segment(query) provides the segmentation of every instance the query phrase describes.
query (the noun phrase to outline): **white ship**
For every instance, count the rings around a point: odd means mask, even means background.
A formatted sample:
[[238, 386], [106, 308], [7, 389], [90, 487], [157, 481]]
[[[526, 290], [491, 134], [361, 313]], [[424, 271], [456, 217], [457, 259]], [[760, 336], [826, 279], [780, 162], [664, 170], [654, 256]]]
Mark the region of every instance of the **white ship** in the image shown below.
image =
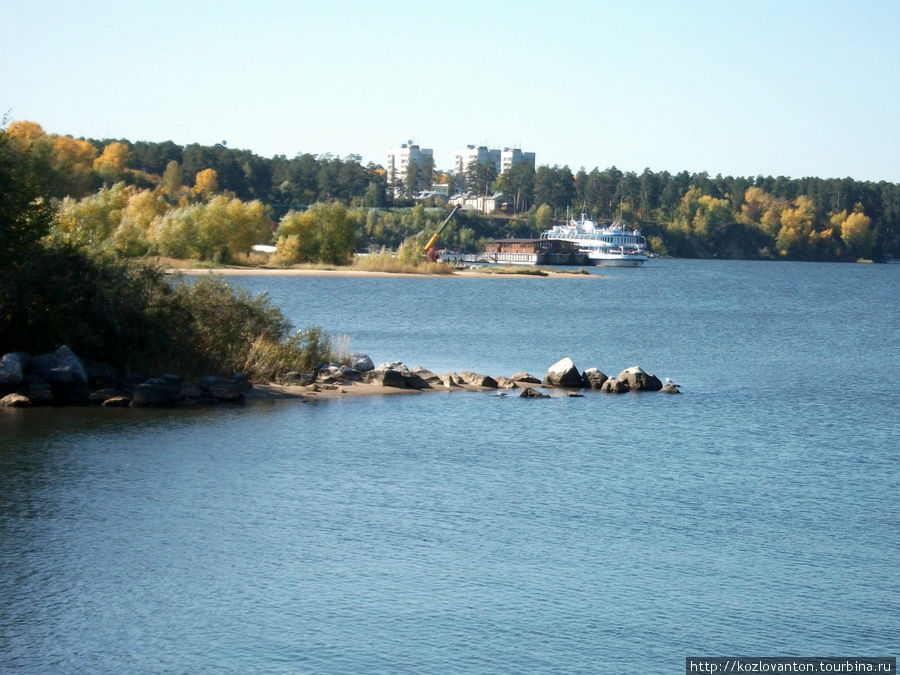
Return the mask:
[[602, 266], [635, 267], [642, 265], [647, 259], [646, 241], [638, 229], [627, 229], [620, 223], [615, 222], [607, 226], [601, 226], [586, 217], [583, 211], [580, 220], [571, 219], [564, 225], [556, 225], [541, 234], [541, 239], [570, 241], [575, 243], [579, 250], [587, 254], [591, 264]]

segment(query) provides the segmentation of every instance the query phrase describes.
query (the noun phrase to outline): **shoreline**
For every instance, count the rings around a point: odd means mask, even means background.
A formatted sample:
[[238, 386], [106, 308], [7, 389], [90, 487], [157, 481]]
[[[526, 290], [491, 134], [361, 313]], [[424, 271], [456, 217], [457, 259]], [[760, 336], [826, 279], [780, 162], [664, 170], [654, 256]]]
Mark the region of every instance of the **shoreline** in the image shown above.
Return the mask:
[[345, 278], [406, 278], [410, 279], [441, 278], [453, 279], [466, 278], [535, 278], [539, 279], [558, 278], [585, 279], [601, 279], [602, 275], [574, 273], [540, 268], [546, 275], [519, 273], [497, 273], [466, 270], [458, 270], [448, 274], [425, 274], [402, 272], [389, 272], [357, 270], [350, 267], [330, 269], [280, 268], [250, 268], [225, 266], [211, 268], [169, 267], [165, 270], [167, 274], [179, 273], [191, 276], [208, 275], [233, 276], [247, 276]]

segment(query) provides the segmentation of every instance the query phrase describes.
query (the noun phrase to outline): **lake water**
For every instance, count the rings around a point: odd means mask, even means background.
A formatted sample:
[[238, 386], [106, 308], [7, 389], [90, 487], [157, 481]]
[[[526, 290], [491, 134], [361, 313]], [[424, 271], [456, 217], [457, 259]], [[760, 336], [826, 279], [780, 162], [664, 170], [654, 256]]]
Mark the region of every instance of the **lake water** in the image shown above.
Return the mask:
[[632, 364], [681, 383], [683, 394], [588, 395], [537, 400], [458, 392], [192, 410], [1, 410], [0, 424], [0, 670], [31, 672], [582, 673], [682, 673], [686, 655], [897, 656], [900, 645], [900, 413], [900, 266], [716, 261], [653, 260], [644, 269], [592, 271], [604, 278], [388, 279], [236, 278], [233, 283], [268, 294], [299, 327], [316, 324], [380, 361], [399, 360], [440, 372], [470, 369], [497, 376], [524, 370], [540, 375], [563, 355], [612, 375]]

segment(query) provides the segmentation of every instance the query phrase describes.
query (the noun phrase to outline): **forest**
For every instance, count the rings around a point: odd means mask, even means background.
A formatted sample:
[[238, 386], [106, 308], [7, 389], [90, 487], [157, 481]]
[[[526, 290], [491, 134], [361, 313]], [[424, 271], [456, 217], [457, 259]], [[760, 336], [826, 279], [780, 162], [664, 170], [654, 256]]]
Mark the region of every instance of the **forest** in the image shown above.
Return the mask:
[[[384, 167], [370, 163], [363, 167], [359, 156], [310, 155], [264, 157], [220, 143], [213, 146], [108, 139], [96, 140], [47, 133], [35, 122], [10, 122], [2, 132], [11, 146], [41, 171], [44, 192], [52, 202], [53, 217], [48, 239], [69, 245], [103, 249], [124, 257], [157, 255], [225, 263], [253, 263], [252, 244], [275, 244], [275, 264], [314, 263], [349, 264], [357, 251], [412, 249], [444, 219], [440, 203], [416, 203], [407, 187], [397, 193], [387, 186]], [[682, 257], [811, 260], [886, 260], [900, 255], [900, 184], [839, 178], [739, 177], [680, 172], [623, 172], [615, 167], [572, 170], [568, 167], [518, 164], [499, 177], [487, 166], [475, 166], [463, 177], [414, 167], [404, 184], [427, 188], [434, 182], [450, 182], [454, 188], [504, 193], [504, 210], [494, 214], [463, 213], [442, 236], [442, 246], [476, 252], [484, 239], [537, 236], [553, 222], [584, 211], [600, 221], [618, 220], [641, 229], [655, 254]]]

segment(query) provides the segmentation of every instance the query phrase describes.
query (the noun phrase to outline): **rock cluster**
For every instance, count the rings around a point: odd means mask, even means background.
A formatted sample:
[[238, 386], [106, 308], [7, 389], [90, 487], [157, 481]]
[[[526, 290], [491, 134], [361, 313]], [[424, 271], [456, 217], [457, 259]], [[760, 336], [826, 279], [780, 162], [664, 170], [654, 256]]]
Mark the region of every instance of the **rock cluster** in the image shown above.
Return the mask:
[[63, 345], [54, 352], [35, 356], [20, 352], [4, 354], [0, 360], [0, 407], [25, 407], [35, 405], [99, 405], [109, 407], [165, 407], [189, 403], [239, 402], [253, 386], [241, 373], [228, 378], [210, 376], [188, 381], [178, 375], [166, 374], [154, 378], [133, 374], [119, 378], [111, 365], [79, 358], [68, 346]]
[[[52, 353], [35, 356], [19, 352], [4, 354], [0, 360], [0, 407], [17, 407], [52, 404], [58, 405], [91, 404], [106, 406], [165, 407], [190, 403], [241, 402], [253, 386], [241, 373], [228, 378], [210, 376], [188, 381], [177, 375], [165, 374], [155, 377], [131, 375], [119, 379], [111, 366], [79, 358], [65, 345]], [[522, 398], [548, 398], [549, 394], [539, 391], [535, 387], [564, 389], [569, 396], [579, 396], [578, 390], [589, 389], [607, 393], [657, 391], [673, 394], [680, 393], [679, 386], [668, 380], [665, 387], [656, 376], [635, 365], [622, 371], [613, 379], [596, 368], [580, 371], [569, 357], [563, 358], [548, 368], [542, 380], [524, 371], [508, 377], [495, 377], [471, 371], [456, 372], [438, 375], [420, 366], [410, 368], [401, 362], [387, 362], [376, 367], [366, 354], [352, 354], [346, 364], [325, 364], [310, 372], [289, 372], [280, 379], [281, 384], [305, 386], [314, 391], [333, 390], [359, 382], [373, 383], [385, 387], [414, 390], [466, 388], [498, 390], [498, 395], [505, 396], [504, 390], [520, 389]]]

